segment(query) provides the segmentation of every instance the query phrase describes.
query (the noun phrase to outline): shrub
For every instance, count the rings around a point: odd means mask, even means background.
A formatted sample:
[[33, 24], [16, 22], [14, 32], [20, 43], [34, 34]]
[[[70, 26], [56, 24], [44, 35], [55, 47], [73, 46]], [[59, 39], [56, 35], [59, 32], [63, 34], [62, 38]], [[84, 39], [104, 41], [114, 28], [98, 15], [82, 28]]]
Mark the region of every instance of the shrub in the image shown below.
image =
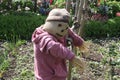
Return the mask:
[[110, 7], [111, 7], [111, 11], [110, 9], [108, 16], [109, 14], [110, 19], [112, 17], [115, 17], [117, 12], [119, 12], [120, 10], [120, 2], [114, 1], [110, 1], [106, 4]]
[[106, 22], [94, 21], [89, 21], [86, 25], [85, 23], [84, 32], [84, 36], [87, 37], [104, 38], [102, 37], [119, 37], [120, 35], [120, 25], [119, 27], [120, 23], [120, 17], [115, 17], [114, 19], [110, 19]]
[[45, 16], [32, 15], [28, 15], [28, 17], [24, 12], [24, 15], [20, 14], [19, 16], [18, 14], [14, 15], [13, 14], [11, 15], [0, 15], [0, 26], [1, 24], [0, 29], [1, 27], [0, 34], [0, 39], [3, 39], [11, 41], [15, 41], [19, 39], [23, 39], [30, 40], [31, 38], [32, 33], [36, 27], [37, 27], [44, 23]]

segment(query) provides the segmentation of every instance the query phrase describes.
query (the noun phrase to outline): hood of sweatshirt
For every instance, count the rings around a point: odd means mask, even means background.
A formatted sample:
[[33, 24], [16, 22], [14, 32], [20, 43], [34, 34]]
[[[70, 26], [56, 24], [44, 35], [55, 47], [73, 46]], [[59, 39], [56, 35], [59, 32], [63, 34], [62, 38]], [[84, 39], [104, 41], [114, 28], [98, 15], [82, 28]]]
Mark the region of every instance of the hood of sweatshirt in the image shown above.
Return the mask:
[[38, 43], [43, 36], [49, 34], [43, 30], [41, 25], [40, 27], [36, 28], [32, 35], [32, 42], [34, 43]]
[[52, 40], [56, 41], [56, 39], [51, 35], [47, 32], [42, 29], [43, 27], [43, 25], [39, 27], [35, 29], [35, 30], [32, 35], [32, 42], [35, 44], [40, 44], [39, 47], [41, 52], [43, 52], [44, 48], [48, 42]]

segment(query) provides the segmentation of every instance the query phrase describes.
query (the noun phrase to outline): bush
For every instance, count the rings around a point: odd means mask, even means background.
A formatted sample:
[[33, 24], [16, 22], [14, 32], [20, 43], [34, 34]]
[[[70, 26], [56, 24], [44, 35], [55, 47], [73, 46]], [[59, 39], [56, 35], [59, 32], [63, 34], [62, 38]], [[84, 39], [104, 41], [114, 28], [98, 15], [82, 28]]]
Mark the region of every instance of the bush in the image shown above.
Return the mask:
[[84, 32], [84, 36], [87, 37], [104, 38], [102, 37], [119, 37], [120, 35], [120, 25], [119, 27], [120, 23], [120, 17], [115, 17], [114, 19], [110, 19], [106, 22], [94, 21], [89, 21], [86, 25], [85, 23]]
[[[1, 27], [0, 34], [0, 39], [3, 39], [11, 41], [15, 41], [20, 39], [25, 40], [23, 39], [27, 40], [31, 40], [31, 36], [36, 27], [37, 27], [44, 23], [46, 16], [43, 16], [39, 15], [39, 16], [33, 13], [17, 12], [11, 12], [10, 14], [4, 15], [0, 15], [0, 26], [1, 24], [0, 29]], [[109, 19], [109, 20], [105, 22], [95, 21], [90, 21], [85, 24], [84, 31], [83, 30], [84, 34], [83, 36], [86, 37], [105, 38], [103, 37], [119, 37], [120, 35], [120, 17], [116, 17], [112, 19]]]
[[115, 17], [117, 12], [120, 12], [120, 2], [114, 1], [110, 1], [106, 4], [111, 8], [109, 11], [108, 17], [109, 15], [110, 19], [111, 17]]
[[10, 15], [9, 14], [7, 15], [0, 15], [0, 26], [1, 24], [0, 29], [1, 27], [0, 34], [0, 39], [3, 39], [11, 41], [15, 41], [19, 39], [23, 39], [30, 40], [31, 38], [31, 36], [35, 28], [39, 26], [44, 23], [45, 16], [31, 15], [26, 16], [24, 12], [24, 15], [22, 15], [22, 12], [19, 16], [18, 14], [12, 15], [14, 14]]

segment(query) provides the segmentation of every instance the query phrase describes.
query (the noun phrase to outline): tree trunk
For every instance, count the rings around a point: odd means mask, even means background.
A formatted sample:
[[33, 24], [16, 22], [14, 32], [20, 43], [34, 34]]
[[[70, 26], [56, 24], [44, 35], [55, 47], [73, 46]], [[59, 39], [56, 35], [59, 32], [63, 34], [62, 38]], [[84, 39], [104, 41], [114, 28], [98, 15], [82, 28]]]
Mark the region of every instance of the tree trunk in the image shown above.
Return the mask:
[[77, 16], [79, 8], [80, 0], [76, 0], [76, 4], [75, 11], [75, 18], [77, 18]]
[[76, 3], [76, 7], [75, 14], [76, 20], [74, 21], [76, 21], [80, 24], [80, 28], [76, 30], [76, 32], [77, 34], [82, 36], [84, 24], [85, 22], [86, 11], [88, 4], [87, 5], [88, 1], [89, 0], [77, 0]]
[[71, 2], [71, 0], [66, 0], [66, 8], [68, 12], [70, 12]]
[[83, 7], [82, 11], [81, 20], [80, 22], [81, 26], [78, 34], [82, 36], [83, 34], [83, 29], [86, 21], [85, 16], [86, 18], [88, 14], [86, 13], [88, 5], [88, 0], [84, 0], [83, 6], [82, 9]]
[[[77, 14], [76, 17], [77, 15], [77, 20], [76, 21], [81, 25], [81, 20], [83, 13], [82, 15], [83, 9], [84, 0], [80, 0], [80, 2], [78, 8], [78, 12], [75, 14]], [[80, 28], [76, 30], [76, 32], [79, 36], [80, 29]], [[82, 26], [80, 26], [80, 27], [81, 27]]]

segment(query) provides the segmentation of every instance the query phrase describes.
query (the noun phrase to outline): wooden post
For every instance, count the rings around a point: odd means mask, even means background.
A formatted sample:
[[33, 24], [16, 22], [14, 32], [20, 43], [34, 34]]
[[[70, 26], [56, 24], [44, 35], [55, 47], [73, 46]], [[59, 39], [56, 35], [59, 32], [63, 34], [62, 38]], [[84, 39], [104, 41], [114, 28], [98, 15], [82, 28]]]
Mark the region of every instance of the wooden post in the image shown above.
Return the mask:
[[[80, 27], [75, 30], [78, 35], [82, 35], [82, 30], [84, 26], [85, 22], [85, 20], [86, 12], [85, 12], [87, 8], [88, 4], [87, 5], [88, 1], [89, 0], [76, 0], [76, 7], [74, 16], [75, 18], [75, 23], [77, 21], [79, 25], [80, 23]], [[67, 80], [71, 80], [72, 76], [71, 77], [72, 69], [72, 64], [69, 60], [69, 71]], [[77, 49], [76, 51], [75, 45], [74, 47], [72, 43], [71, 42], [72, 49], [71, 49], [76, 55], [77, 53]], [[69, 12], [70, 10], [70, 8], [67, 8], [71, 5], [69, 4], [70, 2], [69, 1], [71, 0], [67, 0], [66, 4], [67, 2], [66, 7], [66, 8]]]
[[[71, 80], [71, 79], [72, 75], [71, 77], [72, 69], [72, 64], [69, 60], [68, 67], [68, 75], [67, 80]], [[70, 12], [71, 2], [71, 0], [66, 0], [66, 9], [69, 13]], [[70, 42], [71, 48], [72, 50], [72, 42]]]

